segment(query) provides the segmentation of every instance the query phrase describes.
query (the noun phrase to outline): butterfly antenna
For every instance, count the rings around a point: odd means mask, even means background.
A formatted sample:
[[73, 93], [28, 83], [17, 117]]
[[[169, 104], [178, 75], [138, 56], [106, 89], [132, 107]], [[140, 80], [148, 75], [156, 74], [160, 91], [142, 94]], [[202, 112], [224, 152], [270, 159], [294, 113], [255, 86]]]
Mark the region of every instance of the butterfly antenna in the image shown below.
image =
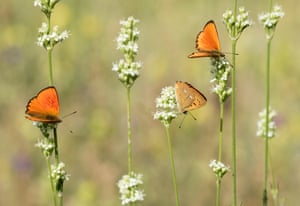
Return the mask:
[[198, 120], [197, 119], [190, 111], [189, 113], [192, 117], [194, 120]]
[[179, 126], [179, 128], [181, 128], [184, 120], [186, 116], [185, 114]]
[[76, 111], [74, 111], [70, 113], [63, 116], [62, 118], [65, 118], [74, 114], [78, 112]]

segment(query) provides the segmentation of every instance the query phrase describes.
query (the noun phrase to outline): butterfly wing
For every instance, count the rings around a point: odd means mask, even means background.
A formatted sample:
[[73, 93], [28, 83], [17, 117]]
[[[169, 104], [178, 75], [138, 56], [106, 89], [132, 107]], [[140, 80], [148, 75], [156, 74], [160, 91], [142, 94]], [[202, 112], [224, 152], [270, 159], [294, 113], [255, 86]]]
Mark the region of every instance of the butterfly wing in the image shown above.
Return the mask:
[[199, 91], [190, 84], [186, 82], [178, 81], [177, 81], [175, 85], [175, 89], [176, 97], [177, 102], [179, 111], [183, 113], [187, 113], [187, 112], [192, 110], [197, 109], [205, 105], [207, 101], [206, 97]]
[[216, 27], [216, 26], [213, 20], [211, 20], [207, 22], [202, 31], [199, 32], [196, 39], [196, 48], [198, 51], [193, 53], [188, 56], [189, 58], [208, 57], [216, 57], [225, 56], [221, 51], [219, 39], [218, 34]]
[[28, 105], [27, 103], [25, 114], [26, 114], [26, 118], [32, 121], [42, 122], [47, 123], [58, 123], [62, 121], [59, 118], [59, 101], [57, 91], [55, 87], [51, 86], [43, 89], [35, 96], [29, 100]]

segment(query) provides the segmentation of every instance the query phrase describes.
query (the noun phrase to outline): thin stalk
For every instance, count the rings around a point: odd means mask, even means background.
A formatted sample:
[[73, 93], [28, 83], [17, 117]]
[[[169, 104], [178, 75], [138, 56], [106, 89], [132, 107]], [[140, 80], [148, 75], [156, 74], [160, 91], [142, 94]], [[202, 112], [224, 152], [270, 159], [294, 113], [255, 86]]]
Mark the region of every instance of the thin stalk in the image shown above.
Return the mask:
[[[53, 85], [53, 74], [52, 59], [52, 47], [51, 49], [47, 49], [48, 57], [49, 74], [49, 81], [50, 85]], [[50, 33], [51, 25], [50, 16], [47, 17], [48, 23], [48, 33], [47, 31], [48, 35]]]
[[48, 52], [48, 58], [49, 72], [49, 81], [50, 85], [51, 85], [55, 84], [53, 82], [53, 76], [52, 61], [52, 49], [50, 49], [46, 52]]
[[51, 166], [51, 162], [49, 157], [46, 157], [47, 161], [47, 164], [49, 176], [51, 188], [52, 193], [52, 197], [54, 206], [58, 205], [57, 204], [56, 199], [56, 191], [54, 185], [52, 175], [51, 177], [52, 171]]
[[222, 160], [222, 153], [223, 137], [223, 126], [224, 110], [224, 103], [221, 99], [220, 102], [220, 118], [219, 122], [220, 120], [219, 125], [219, 148], [218, 161], [221, 162]]
[[[232, 72], [232, 169], [233, 197], [233, 206], [237, 206], [237, 175], [236, 170], [237, 172], [236, 165], [236, 66], [235, 55], [232, 55], [232, 67], [233, 65]], [[238, 32], [234, 29], [232, 36], [234, 37], [232, 40], [232, 54], [236, 54], [236, 47], [237, 41], [236, 36], [237, 36], [236, 32]], [[234, 0], [234, 11], [233, 9], [234, 15], [234, 22], [236, 21], [237, 13], [237, 0]]]
[[127, 137], [128, 145], [128, 173], [130, 174], [132, 171], [132, 143], [131, 126], [131, 107], [130, 88], [127, 88], [127, 119], [128, 135], [128, 139]]
[[[237, 183], [236, 164], [236, 110], [235, 112], [236, 106], [236, 85], [235, 60], [235, 55], [233, 55], [232, 58], [232, 63], [233, 67], [232, 74], [232, 167], [233, 187], [233, 206], [236, 206], [237, 202], [237, 194], [236, 196], [237, 190]], [[232, 42], [232, 52], [235, 53], [236, 51], [236, 42], [234, 39]]]
[[[219, 148], [218, 161], [221, 162], [222, 160], [222, 151], [223, 133], [223, 125], [224, 107], [224, 103], [221, 99], [220, 102], [220, 115], [219, 132]], [[216, 197], [216, 206], [220, 206], [220, 202], [221, 186], [221, 178], [217, 177], [216, 188], [217, 186]]]
[[269, 112], [270, 106], [270, 64], [271, 44], [271, 39], [267, 39], [267, 52], [266, 79], [266, 113], [265, 132], [266, 130], [265, 139], [265, 151], [264, 170], [264, 180], [263, 199], [263, 205], [266, 206], [268, 205], [268, 194], [267, 190], [268, 176], [268, 162], [269, 156], [268, 158], [269, 152], [269, 139], [268, 135], [269, 131], [269, 116], [270, 110]]
[[58, 148], [57, 133], [57, 128], [55, 128], [57, 127], [53, 128], [54, 145], [54, 149], [55, 159], [57, 166], [59, 163], [59, 155]]
[[169, 154], [171, 163], [172, 171], [173, 183], [175, 194], [176, 202], [176, 206], [177, 206], [181, 205], [179, 203], [179, 198], [177, 185], [177, 181], [175, 167], [174, 159], [173, 154], [171, 139], [170, 135], [169, 126], [166, 126], [167, 139], [168, 139]]
[[217, 187], [216, 202], [216, 206], [220, 206], [220, 198], [221, 184], [221, 178], [219, 177], [217, 177], [217, 182], [216, 183]]
[[[54, 146], [54, 151], [55, 159], [56, 167], [57, 167], [60, 161], [59, 160], [58, 144], [57, 137], [57, 128], [55, 128], [57, 127], [53, 128]], [[63, 204], [63, 190], [62, 192], [63, 185], [62, 185], [60, 190], [58, 191], [56, 187], [56, 195], [58, 198], [58, 200], [59, 206], [62, 206]]]

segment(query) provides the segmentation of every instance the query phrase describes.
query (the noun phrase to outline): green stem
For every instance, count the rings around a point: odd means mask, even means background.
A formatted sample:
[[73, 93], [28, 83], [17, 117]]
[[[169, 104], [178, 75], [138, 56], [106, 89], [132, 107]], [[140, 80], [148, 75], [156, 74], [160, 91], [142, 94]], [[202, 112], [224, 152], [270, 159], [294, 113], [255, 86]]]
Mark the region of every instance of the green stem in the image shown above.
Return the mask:
[[168, 139], [169, 154], [171, 163], [172, 171], [173, 183], [175, 194], [176, 202], [176, 206], [177, 206], [181, 205], [179, 203], [179, 198], [177, 186], [177, 182], [176, 175], [174, 159], [173, 154], [171, 139], [170, 135], [169, 126], [166, 126], [167, 139]]
[[[218, 161], [221, 162], [222, 160], [222, 151], [223, 133], [223, 125], [224, 107], [224, 103], [220, 98], [219, 104], [220, 102], [220, 114], [219, 137], [219, 148]], [[217, 185], [216, 198], [216, 206], [220, 206], [220, 202], [221, 186], [221, 178], [217, 178], [216, 187]]]
[[[233, 197], [233, 206], [237, 206], [237, 178], [236, 159], [236, 61], [235, 59], [236, 55], [232, 55], [232, 67], [233, 65], [232, 72], [232, 169]], [[232, 54], [236, 54], [236, 48], [237, 40], [236, 35], [237, 37], [237, 32], [234, 28], [232, 36], [234, 37], [232, 40]], [[237, 14], [237, 0], [234, 0], [234, 22], [236, 22]]]
[[264, 175], [264, 180], [263, 199], [263, 205], [266, 206], [268, 205], [268, 194], [267, 190], [268, 178], [268, 162], [269, 156], [268, 158], [269, 152], [269, 139], [268, 135], [269, 131], [269, 127], [270, 99], [270, 64], [271, 44], [271, 39], [267, 39], [267, 52], [266, 79], [266, 108], [265, 133], [266, 131], [265, 138], [265, 155], [264, 170], [265, 168]]
[[272, 10], [272, 0], [269, 0], [269, 12], [273, 11]]
[[57, 133], [57, 128], [53, 128], [54, 145], [54, 149], [55, 159], [57, 166], [59, 163], [59, 155], [58, 148]]
[[132, 143], [131, 126], [131, 107], [130, 90], [131, 92], [130, 88], [127, 88], [127, 119], [128, 135], [128, 140], [127, 138], [128, 144], [128, 173], [130, 174], [132, 171]]
[[56, 199], [56, 193], [54, 183], [54, 181], [51, 174], [52, 174], [51, 164], [50, 157], [46, 157], [47, 161], [47, 164], [49, 176], [50, 182], [52, 193], [52, 197], [54, 206], [58, 205], [57, 204]]
[[49, 72], [49, 84], [51, 85], [55, 84], [53, 82], [53, 76], [52, 61], [52, 49], [51, 49], [49, 50], [48, 51], [48, 58]]
[[216, 206], [220, 206], [220, 198], [221, 184], [221, 178], [217, 177], [217, 182], [216, 183], [217, 187], [216, 202]]
[[[48, 58], [49, 74], [49, 81], [50, 85], [53, 85], [53, 75], [52, 60], [52, 48], [47, 50], [48, 54]], [[47, 33], [49, 34], [51, 29], [51, 24], [50, 17], [51, 16], [47, 17], [48, 23], [48, 29]]]
[[[57, 128], [53, 128], [54, 145], [54, 151], [56, 167], [57, 167], [60, 161], [59, 160], [58, 144], [57, 137]], [[58, 191], [58, 188], [56, 188], [56, 196], [58, 197], [59, 205], [60, 206], [64, 205], [63, 204], [63, 185], [61, 185], [61, 187]], [[61, 184], [63, 184], [62, 182]]]
[[220, 118], [219, 122], [220, 120], [219, 125], [219, 148], [218, 161], [221, 162], [222, 160], [222, 153], [223, 137], [223, 126], [224, 110], [224, 103], [221, 99], [220, 102]]

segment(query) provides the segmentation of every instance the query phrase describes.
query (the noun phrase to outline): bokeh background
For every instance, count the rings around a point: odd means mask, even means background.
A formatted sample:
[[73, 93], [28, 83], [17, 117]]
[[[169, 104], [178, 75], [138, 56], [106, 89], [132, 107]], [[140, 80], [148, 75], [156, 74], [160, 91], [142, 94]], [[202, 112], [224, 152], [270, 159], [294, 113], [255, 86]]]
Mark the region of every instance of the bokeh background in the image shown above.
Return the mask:
[[[231, 51], [231, 43], [221, 19], [224, 10], [233, 8], [233, 1], [213, 1], [197, 0], [181, 1], [169, 0], [153, 1], [119, 0], [69, 1], [65, 0], [58, 4], [53, 15], [52, 22], [62, 30], [67, 29], [71, 31], [71, 37], [54, 49], [53, 59], [55, 84], [59, 92], [62, 116], [77, 110], [77, 114], [65, 118], [59, 126], [59, 148], [62, 160], [71, 176], [71, 180], [65, 183], [64, 201], [66, 206], [77, 206], [90, 205], [113, 206], [120, 204], [116, 183], [127, 170], [127, 146], [126, 93], [115, 72], [111, 72], [112, 64], [121, 58], [121, 52], [116, 50], [116, 39], [120, 27], [118, 21], [132, 15], [140, 20], [138, 27], [141, 31], [139, 43], [139, 53], [137, 59], [143, 62], [142, 74], [132, 89], [132, 121], [134, 170], [144, 175], [144, 188], [147, 196], [142, 204], [146, 206], [163, 205], [175, 205], [165, 129], [161, 123], [153, 120], [152, 116], [155, 109], [155, 99], [159, 94], [162, 87], [174, 84], [176, 80], [188, 81], [205, 94], [208, 99], [208, 104], [192, 114], [198, 118], [195, 122], [189, 115], [185, 120], [182, 129], [178, 128], [182, 118], [180, 117], [172, 123], [171, 130], [181, 205], [214, 205], [215, 193], [215, 177], [208, 166], [210, 159], [217, 159], [218, 117], [218, 101], [215, 95], [211, 93], [209, 59], [188, 59], [187, 55], [194, 50], [194, 38], [208, 20], [214, 19], [217, 25], [223, 51]], [[0, 130], [1, 134], [0, 153], [0, 205], [23, 206], [51, 205], [50, 188], [47, 177], [46, 164], [39, 150], [34, 145], [40, 136], [39, 130], [24, 118], [25, 105], [30, 98], [48, 84], [47, 53], [36, 45], [37, 29], [45, 19], [38, 8], [33, 7], [33, 1], [8, 0], [0, 2], [0, 107]], [[299, 51], [300, 2], [296, 0], [278, 1], [285, 12], [285, 17], [279, 22], [272, 45], [271, 104], [277, 111], [278, 135], [270, 144], [274, 179], [278, 182], [281, 197], [285, 199], [285, 205], [299, 205], [300, 181], [299, 165], [300, 159], [300, 115], [300, 90]], [[246, 29], [238, 42], [237, 71], [237, 124], [238, 202], [248, 206], [261, 205], [263, 181], [263, 140], [256, 136], [256, 124], [259, 112], [264, 108], [266, 51], [264, 32], [257, 20], [257, 15], [267, 10], [268, 1], [239, 1], [239, 6], [245, 6], [254, 22], [253, 26]], [[230, 101], [227, 101], [225, 114], [224, 164], [231, 165], [231, 122]], [[231, 173], [223, 177], [222, 205], [231, 205]]]

